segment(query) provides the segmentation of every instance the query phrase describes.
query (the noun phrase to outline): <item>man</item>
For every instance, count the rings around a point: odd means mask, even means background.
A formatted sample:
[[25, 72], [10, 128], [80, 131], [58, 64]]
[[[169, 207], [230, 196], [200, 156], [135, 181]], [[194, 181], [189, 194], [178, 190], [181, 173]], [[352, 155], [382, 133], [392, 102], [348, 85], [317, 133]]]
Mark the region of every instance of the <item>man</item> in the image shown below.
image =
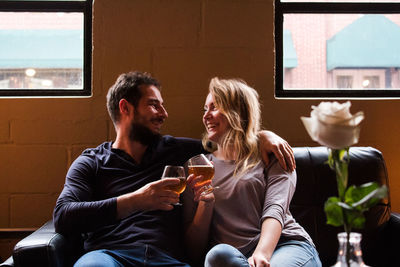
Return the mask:
[[[181, 241], [181, 209], [170, 204], [179, 202], [179, 195], [166, 189], [167, 185], [179, 184], [179, 179], [170, 179], [160, 180], [164, 165], [183, 165], [187, 159], [204, 151], [199, 140], [161, 136], [160, 130], [163, 123], [168, 116], [163, 104], [158, 81], [146, 73], [130, 72], [119, 76], [116, 82], [110, 89], [107, 96], [107, 108], [117, 133], [115, 142], [106, 142], [95, 148], [85, 150], [72, 164], [67, 174], [64, 188], [57, 201], [53, 216], [56, 231], [65, 235], [81, 233], [87, 233], [85, 244], [85, 251], [89, 251], [78, 260], [75, 266], [188, 266], [182, 262]], [[293, 156], [286, 142], [269, 132], [265, 132], [264, 140], [268, 146], [277, 149], [275, 154], [284, 153], [280, 158], [284, 161], [284, 156], [289, 156], [289, 166], [293, 161]], [[268, 134], [270, 138], [265, 138]]]

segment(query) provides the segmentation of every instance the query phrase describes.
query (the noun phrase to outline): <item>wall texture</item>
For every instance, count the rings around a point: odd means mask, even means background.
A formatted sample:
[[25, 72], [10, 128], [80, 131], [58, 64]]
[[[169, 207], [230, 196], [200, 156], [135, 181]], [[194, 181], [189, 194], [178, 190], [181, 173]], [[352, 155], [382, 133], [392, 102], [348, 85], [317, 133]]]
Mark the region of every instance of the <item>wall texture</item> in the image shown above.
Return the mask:
[[[274, 98], [273, 0], [96, 0], [94, 4], [93, 33], [93, 96], [88, 98], [32, 99], [0, 99], [0, 227], [38, 227], [50, 218], [55, 201], [63, 186], [66, 171], [73, 160], [86, 147], [92, 147], [104, 141], [113, 139], [114, 131], [105, 108], [105, 97], [108, 89], [120, 73], [135, 70], [150, 72], [161, 81], [163, 88], [162, 92], [169, 117], [163, 129], [164, 134], [200, 138], [203, 131], [201, 115], [209, 81], [213, 76], [242, 78], [259, 91], [262, 100], [263, 126], [279, 134], [294, 146], [313, 146], [318, 145], [310, 140], [299, 118], [310, 114], [311, 105], [317, 105], [320, 100], [279, 100]], [[399, 101], [393, 100], [352, 101], [352, 112], [363, 110], [367, 116], [362, 126], [360, 145], [375, 147], [382, 151], [387, 163], [389, 175], [393, 210], [400, 211], [400, 181], [397, 176], [400, 171], [400, 157], [398, 153], [400, 125], [397, 113], [400, 109]], [[13, 241], [2, 240], [0, 244], [0, 251]]]

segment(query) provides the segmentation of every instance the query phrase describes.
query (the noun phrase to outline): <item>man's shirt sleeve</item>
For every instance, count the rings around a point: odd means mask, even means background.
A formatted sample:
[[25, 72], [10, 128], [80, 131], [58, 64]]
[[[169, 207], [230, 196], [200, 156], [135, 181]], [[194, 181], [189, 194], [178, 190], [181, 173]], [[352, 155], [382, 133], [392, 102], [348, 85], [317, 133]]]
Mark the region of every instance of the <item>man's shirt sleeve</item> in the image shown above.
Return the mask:
[[93, 193], [96, 168], [96, 162], [95, 158], [88, 155], [80, 155], [73, 163], [69, 169], [64, 187], [58, 199], [54, 210], [53, 217], [55, 228], [57, 232], [65, 234], [91, 232], [97, 228], [111, 223], [116, 220], [117, 207], [116, 198], [112, 198], [95, 201]]

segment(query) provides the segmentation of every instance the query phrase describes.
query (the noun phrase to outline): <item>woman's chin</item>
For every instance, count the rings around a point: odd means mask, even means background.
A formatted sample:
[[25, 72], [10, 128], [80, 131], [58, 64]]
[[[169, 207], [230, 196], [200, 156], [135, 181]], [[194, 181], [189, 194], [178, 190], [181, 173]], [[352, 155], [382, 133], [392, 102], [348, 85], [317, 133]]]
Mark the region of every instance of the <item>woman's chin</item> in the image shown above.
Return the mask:
[[208, 134], [208, 139], [213, 142], [216, 143], [218, 143], [219, 139], [217, 138], [213, 135]]

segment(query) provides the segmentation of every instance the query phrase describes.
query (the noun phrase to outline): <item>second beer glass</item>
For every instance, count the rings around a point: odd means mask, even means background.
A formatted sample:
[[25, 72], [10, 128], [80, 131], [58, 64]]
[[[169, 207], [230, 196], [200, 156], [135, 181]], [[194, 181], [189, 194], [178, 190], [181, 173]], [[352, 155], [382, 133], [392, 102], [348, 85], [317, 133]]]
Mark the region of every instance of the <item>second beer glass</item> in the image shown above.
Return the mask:
[[[187, 164], [188, 171], [189, 175], [193, 174], [196, 176], [202, 175], [203, 179], [196, 184], [200, 185], [204, 184], [206, 183], [214, 177], [214, 172], [215, 172], [213, 164], [210, 162], [204, 154], [199, 154], [189, 159], [186, 164]], [[214, 189], [219, 187], [212, 187], [211, 185], [207, 185], [206, 190], [202, 192], [203, 195], [208, 193], [213, 192]]]

